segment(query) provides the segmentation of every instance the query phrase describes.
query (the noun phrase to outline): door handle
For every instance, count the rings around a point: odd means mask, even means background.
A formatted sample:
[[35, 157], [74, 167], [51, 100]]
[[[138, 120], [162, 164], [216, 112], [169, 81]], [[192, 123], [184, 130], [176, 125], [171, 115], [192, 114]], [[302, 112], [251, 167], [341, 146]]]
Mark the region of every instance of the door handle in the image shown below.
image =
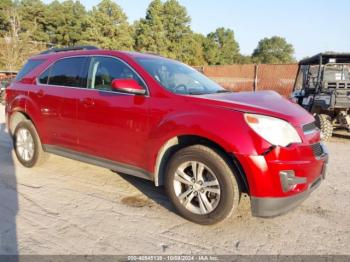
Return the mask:
[[37, 97], [41, 98], [44, 97], [45, 94], [43, 90], [42, 89], [36, 92]]
[[93, 99], [91, 98], [84, 98], [86, 99], [82, 99], [82, 101], [81, 101], [84, 106], [87, 107], [93, 107], [95, 104]]

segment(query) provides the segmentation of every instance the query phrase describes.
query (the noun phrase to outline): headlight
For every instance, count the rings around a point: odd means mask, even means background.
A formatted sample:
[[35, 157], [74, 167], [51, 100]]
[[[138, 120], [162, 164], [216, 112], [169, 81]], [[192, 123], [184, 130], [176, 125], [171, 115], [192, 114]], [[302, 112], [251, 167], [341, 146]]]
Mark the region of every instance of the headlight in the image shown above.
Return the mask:
[[296, 130], [292, 125], [285, 121], [280, 119], [263, 115], [252, 114], [244, 114], [245, 120], [248, 125], [259, 135], [268, 142], [273, 145], [285, 147], [292, 143], [300, 143], [302, 142], [300, 137]]

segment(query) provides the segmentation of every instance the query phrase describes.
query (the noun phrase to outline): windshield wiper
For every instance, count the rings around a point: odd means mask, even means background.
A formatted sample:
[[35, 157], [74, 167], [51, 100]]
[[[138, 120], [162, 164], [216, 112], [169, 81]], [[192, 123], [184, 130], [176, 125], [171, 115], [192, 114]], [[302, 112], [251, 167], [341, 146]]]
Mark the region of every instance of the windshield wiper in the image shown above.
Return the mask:
[[226, 93], [233, 92], [228, 90], [222, 89], [224, 90], [218, 90], [214, 92], [208, 92], [210, 93], [202, 92], [195, 92], [191, 91], [187, 93], [190, 95], [206, 95], [220, 93]]
[[204, 95], [208, 93], [198, 92], [188, 92], [189, 95]]
[[222, 89], [224, 90], [218, 90], [214, 93], [226, 93], [233, 92], [228, 90]]

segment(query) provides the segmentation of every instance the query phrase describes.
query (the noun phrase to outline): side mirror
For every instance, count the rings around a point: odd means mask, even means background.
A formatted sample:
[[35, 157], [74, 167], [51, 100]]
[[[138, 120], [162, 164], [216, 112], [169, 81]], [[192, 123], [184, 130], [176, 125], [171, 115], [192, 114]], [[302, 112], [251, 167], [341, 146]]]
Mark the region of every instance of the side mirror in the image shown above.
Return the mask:
[[139, 84], [136, 80], [132, 79], [116, 79], [112, 81], [112, 88], [116, 91], [134, 94], [140, 95], [144, 95], [146, 92], [146, 90], [142, 87]]

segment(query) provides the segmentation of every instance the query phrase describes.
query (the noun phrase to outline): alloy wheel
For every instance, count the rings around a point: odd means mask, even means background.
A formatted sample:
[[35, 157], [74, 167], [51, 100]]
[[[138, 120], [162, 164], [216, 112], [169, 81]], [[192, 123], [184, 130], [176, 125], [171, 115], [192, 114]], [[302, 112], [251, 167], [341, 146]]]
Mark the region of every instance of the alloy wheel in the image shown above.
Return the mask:
[[31, 134], [28, 129], [22, 128], [17, 131], [16, 136], [16, 151], [18, 152], [18, 156], [24, 161], [28, 162], [32, 160], [34, 156], [35, 151], [34, 146], [34, 140]]
[[196, 161], [187, 161], [178, 167], [175, 173], [173, 184], [176, 196], [182, 205], [188, 210], [196, 214], [203, 215], [211, 213], [217, 206], [220, 200], [221, 191], [219, 182], [214, 172], [203, 163]]

